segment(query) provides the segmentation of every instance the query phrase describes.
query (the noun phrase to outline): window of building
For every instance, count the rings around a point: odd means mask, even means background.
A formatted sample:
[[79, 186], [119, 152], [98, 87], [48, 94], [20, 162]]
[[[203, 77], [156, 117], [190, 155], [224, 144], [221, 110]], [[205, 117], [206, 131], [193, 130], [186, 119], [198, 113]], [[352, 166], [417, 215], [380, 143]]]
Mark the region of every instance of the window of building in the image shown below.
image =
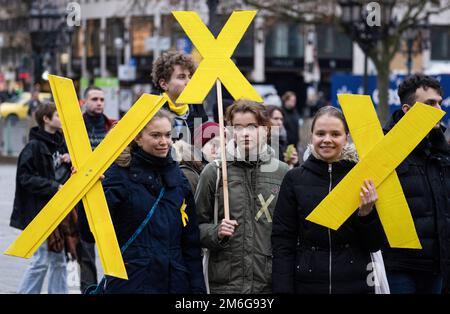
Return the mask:
[[265, 31], [266, 35], [265, 48], [266, 57], [282, 57], [299, 58], [303, 57], [304, 51], [304, 36], [302, 32], [302, 26], [298, 24], [280, 22], [276, 22], [271, 24], [269, 24]]
[[100, 54], [100, 20], [98, 19], [87, 20], [86, 31], [86, 37], [87, 53], [87, 57], [98, 57]]
[[431, 43], [431, 60], [450, 60], [450, 30], [448, 26], [432, 26], [430, 31]]
[[83, 52], [82, 50], [84, 46], [84, 45], [81, 40], [82, 40], [82, 31], [81, 27], [76, 27], [75, 29], [74, 27], [74, 32], [72, 36], [72, 53], [74, 58], [81, 58]]
[[319, 58], [334, 59], [352, 59], [352, 42], [350, 38], [344, 33], [336, 27], [328, 25], [320, 25], [316, 27], [317, 37], [317, 44], [318, 56]]
[[106, 29], [105, 33], [106, 47], [107, 55], [112, 56], [116, 56], [115, 39], [120, 37], [123, 41], [124, 37], [124, 22], [122, 18], [109, 18], [106, 22]]
[[145, 44], [145, 40], [153, 36], [154, 29], [153, 18], [149, 17], [133, 17], [131, 21], [131, 36], [132, 54], [136, 56], [148, 56], [152, 53], [146, 49]]
[[169, 50], [176, 49], [177, 49], [177, 41], [181, 39], [186, 37], [185, 33], [178, 22], [176, 20], [172, 14], [168, 15], [163, 15], [161, 18], [161, 36], [168, 37], [170, 38], [170, 46]]

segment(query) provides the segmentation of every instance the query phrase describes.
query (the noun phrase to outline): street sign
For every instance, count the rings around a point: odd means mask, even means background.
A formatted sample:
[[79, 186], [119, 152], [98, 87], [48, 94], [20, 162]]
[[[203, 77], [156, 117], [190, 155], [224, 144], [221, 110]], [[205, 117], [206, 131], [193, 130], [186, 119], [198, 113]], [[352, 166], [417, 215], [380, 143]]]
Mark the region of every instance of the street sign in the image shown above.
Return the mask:
[[[363, 94], [363, 76], [359, 75], [345, 74], [336, 74], [332, 76], [331, 83], [331, 101], [333, 106], [339, 106], [337, 95], [340, 94]], [[443, 99], [441, 107], [446, 113], [442, 120], [445, 123], [450, 123], [450, 75], [446, 74], [439, 75], [431, 75], [439, 81], [444, 90]], [[392, 113], [401, 107], [400, 100], [397, 94], [398, 87], [405, 77], [404, 75], [391, 75], [389, 86], [389, 94], [388, 98], [389, 104], [389, 111]], [[367, 94], [370, 95], [376, 107], [378, 106], [379, 101], [377, 84], [375, 75], [368, 75], [368, 89]]]

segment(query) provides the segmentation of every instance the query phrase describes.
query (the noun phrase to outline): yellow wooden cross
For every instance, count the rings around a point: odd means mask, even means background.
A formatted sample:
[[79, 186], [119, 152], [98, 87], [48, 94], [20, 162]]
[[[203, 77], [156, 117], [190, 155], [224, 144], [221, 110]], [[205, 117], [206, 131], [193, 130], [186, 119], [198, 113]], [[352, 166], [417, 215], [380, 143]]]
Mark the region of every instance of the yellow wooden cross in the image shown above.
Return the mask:
[[259, 102], [264, 101], [239, 70], [232, 60], [230, 59], [239, 42], [256, 14], [256, 11], [245, 11], [233, 12], [229, 19], [216, 39], [201, 20], [196, 12], [182, 11], [174, 11], [173, 14], [196, 48], [203, 58], [189, 83], [176, 101], [178, 103], [191, 103], [193, 104], [202, 103], [210, 90], [218, 78], [235, 99], [245, 98]]
[[121, 278], [128, 279], [120, 252], [102, 188], [99, 178], [154, 115], [165, 103], [166, 97], [144, 94], [108, 134], [93, 152], [91, 151], [89, 141], [73, 84], [72, 80], [55, 76], [50, 76], [51, 87], [63, 127], [64, 134], [73, 163], [78, 170], [54, 196], [5, 252], [5, 254], [29, 258], [82, 198], [91, 230], [96, 240], [105, 274]]
[[364, 180], [372, 178], [378, 191], [379, 199], [375, 205], [378, 212], [389, 242], [392, 247], [421, 249], [421, 245], [417, 236], [409, 209], [395, 171], [396, 167], [403, 161], [444, 115], [443, 111], [434, 108], [417, 102], [388, 134], [384, 136], [369, 96], [349, 95], [339, 95], [339, 100], [349, 126], [351, 134], [359, 153], [360, 161], [347, 175], [314, 210], [306, 219], [334, 230], [338, 229], [359, 206], [359, 193]]

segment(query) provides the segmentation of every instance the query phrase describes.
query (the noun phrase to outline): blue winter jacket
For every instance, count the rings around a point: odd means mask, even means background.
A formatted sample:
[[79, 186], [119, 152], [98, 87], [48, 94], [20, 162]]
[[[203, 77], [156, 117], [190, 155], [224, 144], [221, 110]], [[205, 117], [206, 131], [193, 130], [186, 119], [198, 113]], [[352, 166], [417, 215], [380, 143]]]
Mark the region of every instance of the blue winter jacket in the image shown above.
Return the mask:
[[[105, 293], [205, 293], [204, 279], [202, 271], [201, 254], [199, 235], [194, 199], [187, 179], [183, 175], [178, 165], [170, 156], [164, 160], [150, 156], [141, 150], [137, 149], [132, 152], [132, 158], [129, 167], [121, 167], [115, 164], [109, 168], [102, 183], [120, 247], [126, 243], [142, 222], [158, 197], [161, 187], [165, 186], [165, 192], [149, 222], [141, 233], [124, 252], [123, 257], [129, 280], [124, 280], [113, 277], [107, 277]], [[186, 226], [183, 225], [181, 208], [184, 200], [187, 205], [185, 209], [188, 219]]]

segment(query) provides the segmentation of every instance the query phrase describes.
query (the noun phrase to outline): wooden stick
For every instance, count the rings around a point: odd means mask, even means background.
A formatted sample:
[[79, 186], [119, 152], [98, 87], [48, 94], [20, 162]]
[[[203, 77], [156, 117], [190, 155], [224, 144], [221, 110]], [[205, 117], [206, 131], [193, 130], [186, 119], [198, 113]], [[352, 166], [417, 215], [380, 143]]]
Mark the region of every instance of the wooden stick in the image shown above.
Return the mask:
[[230, 220], [229, 208], [228, 185], [227, 167], [226, 156], [225, 134], [224, 133], [225, 128], [224, 127], [223, 107], [222, 96], [221, 83], [218, 79], [216, 82], [217, 92], [218, 113], [219, 125], [220, 143], [221, 151], [222, 169], [223, 189], [224, 215], [225, 219]]

